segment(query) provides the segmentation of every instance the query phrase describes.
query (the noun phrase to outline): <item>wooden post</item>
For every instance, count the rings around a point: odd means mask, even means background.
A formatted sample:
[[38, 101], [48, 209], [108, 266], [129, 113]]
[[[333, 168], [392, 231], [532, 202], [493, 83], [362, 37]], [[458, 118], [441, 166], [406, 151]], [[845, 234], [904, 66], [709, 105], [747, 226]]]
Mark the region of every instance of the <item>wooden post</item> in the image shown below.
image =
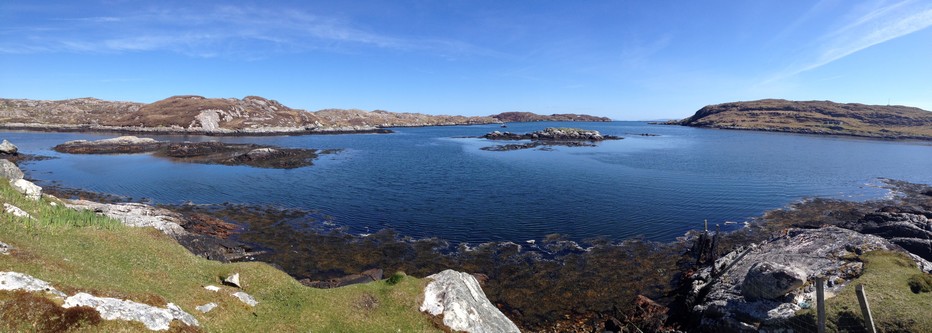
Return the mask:
[[817, 330], [818, 333], [825, 333], [826, 321], [826, 316], [824, 292], [824, 281], [821, 276], [816, 278], [816, 289], [817, 315], [818, 320], [817, 325], [818, 325]]
[[876, 331], [873, 320], [866, 294], [862, 284], [858, 284], [856, 287], [856, 292], [862, 313], [865, 323], [866, 328], [868, 333], [876, 333]]

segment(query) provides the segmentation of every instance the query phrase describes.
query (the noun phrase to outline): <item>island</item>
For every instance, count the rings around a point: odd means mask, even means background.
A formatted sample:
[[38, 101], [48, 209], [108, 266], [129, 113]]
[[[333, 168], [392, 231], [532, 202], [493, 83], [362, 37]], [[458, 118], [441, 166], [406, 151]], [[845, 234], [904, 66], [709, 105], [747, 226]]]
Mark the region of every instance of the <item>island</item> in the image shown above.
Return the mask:
[[380, 110], [368, 111], [353, 109], [327, 109], [311, 112], [286, 106], [277, 101], [257, 96], [247, 96], [243, 98], [209, 98], [191, 95], [171, 97], [151, 103], [109, 101], [93, 98], [58, 100], [0, 99], [0, 128], [7, 129], [53, 131], [85, 131], [162, 134], [231, 135], [285, 135], [363, 133], [391, 133], [386, 128], [407, 127], [500, 124], [504, 122], [535, 121], [610, 121], [610, 119], [586, 115], [562, 114], [543, 116], [528, 112], [509, 112], [490, 116], [431, 115], [418, 113], [403, 113]]
[[174, 161], [206, 164], [243, 165], [264, 168], [290, 169], [312, 165], [319, 154], [326, 154], [335, 152], [335, 150], [327, 150], [284, 148], [251, 144], [233, 144], [214, 141], [204, 142], [174, 142], [160, 141], [150, 138], [140, 138], [133, 136], [124, 136], [115, 138], [92, 141], [84, 140], [68, 141], [53, 148], [56, 152], [75, 154], [119, 154], [152, 153], [156, 156], [170, 159]]
[[527, 143], [499, 145], [479, 148], [483, 150], [498, 151], [506, 151], [536, 148], [542, 146], [567, 146], [571, 147], [594, 146], [596, 142], [607, 140], [619, 140], [624, 138], [611, 135], [602, 135], [599, 131], [574, 128], [557, 128], [551, 127], [543, 130], [522, 134], [496, 131], [485, 134], [481, 137], [490, 140], [505, 140], [510, 141], [531, 140]]
[[767, 131], [809, 134], [841, 135], [874, 138], [906, 140], [932, 140], [932, 112], [913, 107], [894, 105], [883, 106], [852, 103], [845, 104], [828, 101], [793, 101], [778, 99], [766, 99], [754, 101], [726, 103], [706, 106], [697, 111], [694, 115], [686, 119], [670, 121], [664, 124], [711, 128]]

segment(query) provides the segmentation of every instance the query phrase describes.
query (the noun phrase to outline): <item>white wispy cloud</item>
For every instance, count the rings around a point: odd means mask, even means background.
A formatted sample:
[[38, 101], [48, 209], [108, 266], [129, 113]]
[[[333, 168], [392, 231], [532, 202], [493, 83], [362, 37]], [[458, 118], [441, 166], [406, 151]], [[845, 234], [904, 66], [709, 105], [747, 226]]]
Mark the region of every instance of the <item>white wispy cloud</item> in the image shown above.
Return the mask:
[[202, 9], [184, 9], [162, 8], [115, 15], [44, 20], [44, 24], [16, 27], [4, 27], [0, 23], [0, 35], [5, 30], [27, 33], [8, 33], [0, 42], [0, 53], [84, 52], [115, 53], [163, 50], [195, 56], [210, 57], [224, 54], [233, 56], [260, 57], [280, 52], [298, 52], [312, 50], [346, 51], [358, 47], [370, 47], [392, 49], [403, 51], [425, 51], [444, 56], [454, 53], [463, 54], [493, 54], [495, 53], [462, 41], [434, 38], [396, 36], [372, 31], [347, 19], [321, 16], [304, 10], [279, 8], [274, 9], [242, 6], [225, 5]]
[[786, 78], [821, 67], [873, 46], [925, 29], [932, 26], [932, 2], [908, 0], [889, 4], [883, 3], [870, 10], [853, 15], [848, 22], [843, 22], [839, 27], [824, 34], [815, 41], [814, 53], [804, 53], [795, 63], [764, 82], [767, 83]]

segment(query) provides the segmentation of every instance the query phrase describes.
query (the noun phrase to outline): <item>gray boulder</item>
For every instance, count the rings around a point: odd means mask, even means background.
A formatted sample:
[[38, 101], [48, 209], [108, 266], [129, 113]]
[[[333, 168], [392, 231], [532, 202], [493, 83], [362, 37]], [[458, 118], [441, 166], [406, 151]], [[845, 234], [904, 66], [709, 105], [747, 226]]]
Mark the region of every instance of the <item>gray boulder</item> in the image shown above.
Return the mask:
[[24, 177], [24, 174], [18, 166], [14, 163], [8, 160], [4, 159], [0, 159], [0, 178], [4, 178], [12, 180], [21, 179]]
[[800, 287], [805, 283], [807, 276], [802, 270], [790, 266], [769, 262], [759, 262], [750, 267], [741, 287], [742, 295], [749, 300], [769, 299], [776, 300], [782, 298], [792, 291]]
[[161, 308], [131, 301], [105, 297], [97, 297], [83, 292], [67, 298], [62, 307], [69, 308], [79, 306], [86, 306], [91, 307], [98, 311], [103, 319], [108, 320], [118, 320], [137, 321], [141, 323], [151, 330], [168, 330], [172, 320], [178, 320], [190, 326], [199, 326], [198, 321], [191, 315], [185, 312], [174, 304], [170, 302], [166, 308]]
[[42, 188], [38, 186], [31, 182], [24, 179], [17, 179], [10, 182], [13, 188], [24, 195], [29, 199], [34, 200], [40, 200]]
[[16, 155], [18, 152], [18, 148], [7, 140], [5, 138], [0, 145], [0, 153], [5, 154], [12, 155]]
[[476, 279], [470, 274], [448, 270], [426, 277], [431, 280], [424, 291], [424, 300], [419, 310], [434, 316], [441, 316], [443, 325], [453, 331], [476, 332], [520, 332], [517, 326], [497, 309], [487, 298]]

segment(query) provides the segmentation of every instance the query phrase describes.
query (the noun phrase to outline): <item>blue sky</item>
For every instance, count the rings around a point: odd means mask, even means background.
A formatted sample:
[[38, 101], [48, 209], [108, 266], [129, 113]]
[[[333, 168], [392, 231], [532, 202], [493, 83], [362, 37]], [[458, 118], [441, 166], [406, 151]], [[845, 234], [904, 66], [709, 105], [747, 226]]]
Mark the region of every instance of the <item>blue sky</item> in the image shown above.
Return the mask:
[[589, 113], [624, 120], [683, 118], [707, 104], [767, 98], [909, 105], [932, 110], [932, 0], [854, 1], [843, 0], [665, 1], [271, 1], [251, 2], [205, 1], [2, 1], [0, 11], [0, 98], [60, 99], [81, 97], [150, 102], [174, 95], [193, 94], [211, 97], [263, 96], [300, 109], [351, 108], [442, 114], [485, 115], [508, 111], [529, 111], [539, 113]]

